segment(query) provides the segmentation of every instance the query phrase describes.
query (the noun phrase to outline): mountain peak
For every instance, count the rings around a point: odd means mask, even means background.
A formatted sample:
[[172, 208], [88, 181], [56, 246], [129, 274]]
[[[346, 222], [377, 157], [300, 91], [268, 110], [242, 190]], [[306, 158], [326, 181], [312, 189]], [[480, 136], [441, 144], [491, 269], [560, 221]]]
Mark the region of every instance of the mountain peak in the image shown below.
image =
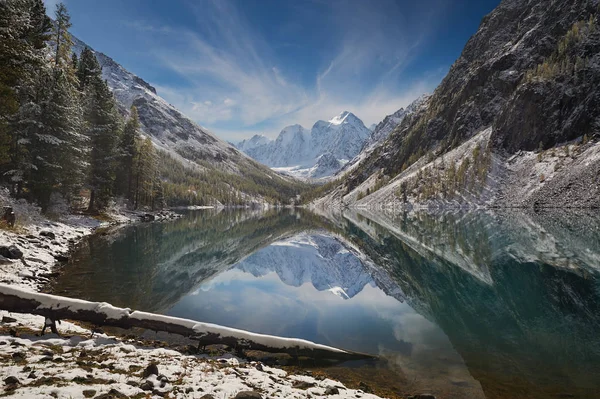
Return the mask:
[[354, 114], [348, 111], [342, 111], [340, 114], [328, 121], [332, 124], [335, 125], [339, 125], [343, 123], [348, 119], [358, 119]]

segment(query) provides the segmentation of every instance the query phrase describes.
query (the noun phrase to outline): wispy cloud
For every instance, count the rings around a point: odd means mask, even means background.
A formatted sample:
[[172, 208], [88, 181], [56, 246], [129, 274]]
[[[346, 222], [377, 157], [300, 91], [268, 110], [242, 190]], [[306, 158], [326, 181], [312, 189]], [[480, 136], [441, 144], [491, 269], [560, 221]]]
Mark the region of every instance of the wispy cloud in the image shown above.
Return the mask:
[[[186, 82], [175, 85], [157, 85], [160, 94], [191, 117], [226, 139], [233, 140], [256, 133], [264, 133], [273, 138], [286, 124], [297, 123], [310, 127], [317, 119], [327, 119], [344, 110], [353, 111], [368, 125], [379, 121], [386, 115], [404, 106], [424, 92], [431, 91], [440, 78], [437, 74], [422, 76], [410, 83], [402, 82], [402, 71], [427, 33], [427, 23], [413, 25], [390, 19], [403, 15], [401, 10], [391, 10], [387, 13], [365, 2], [345, 2], [325, 2], [323, 20], [332, 24], [337, 40], [334, 50], [323, 61], [321, 67], [314, 71], [314, 81], [309, 84], [289, 77], [294, 75], [293, 65], [278, 64], [275, 50], [230, 2], [213, 0], [189, 5], [196, 17], [198, 29], [168, 26], [154, 26], [143, 21], [130, 22], [131, 27], [158, 39], [153, 54], [163, 66], [179, 75]], [[423, 21], [427, 22], [428, 12], [424, 11]], [[397, 7], [391, 1], [386, 7]]]

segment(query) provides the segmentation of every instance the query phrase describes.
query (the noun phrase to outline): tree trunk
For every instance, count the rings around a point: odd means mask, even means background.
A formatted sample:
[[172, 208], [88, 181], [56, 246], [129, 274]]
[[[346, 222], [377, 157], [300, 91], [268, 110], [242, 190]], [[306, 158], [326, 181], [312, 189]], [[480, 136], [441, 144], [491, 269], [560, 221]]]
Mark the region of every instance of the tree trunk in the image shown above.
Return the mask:
[[137, 328], [178, 334], [198, 341], [200, 345], [224, 344], [231, 347], [275, 353], [288, 353], [295, 357], [304, 356], [316, 359], [339, 361], [371, 359], [377, 358], [371, 355], [346, 351], [302, 340], [292, 340], [284, 338], [250, 333], [245, 331], [221, 327], [210, 324], [200, 323], [196, 321], [135, 311], [128, 309], [117, 308], [105, 303], [98, 303], [39, 293], [30, 292], [6, 285], [0, 284], [0, 308], [10, 312], [32, 314], [43, 316], [51, 321], [66, 320], [73, 320], [91, 323], [97, 326], [108, 326], [126, 329]]
[[90, 199], [88, 208], [88, 212], [94, 212], [95, 204], [95, 191], [93, 188], [90, 193]]

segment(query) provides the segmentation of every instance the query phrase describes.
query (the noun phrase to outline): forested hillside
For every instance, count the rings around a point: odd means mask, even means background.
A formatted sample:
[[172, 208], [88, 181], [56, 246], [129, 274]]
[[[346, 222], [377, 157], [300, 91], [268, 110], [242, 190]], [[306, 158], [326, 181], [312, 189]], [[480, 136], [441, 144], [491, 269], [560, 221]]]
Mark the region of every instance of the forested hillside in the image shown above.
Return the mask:
[[[123, 197], [132, 209], [144, 207], [158, 209], [168, 205], [239, 205], [253, 203], [288, 203], [304, 186], [274, 173], [208, 134], [199, 135], [199, 127], [172, 108], [164, 109], [157, 115], [147, 99], [133, 96], [126, 86], [117, 88], [103, 73], [103, 67], [123, 68], [102, 54], [100, 63], [98, 54], [70, 35], [70, 16], [64, 4], [57, 5], [54, 22], [48, 17], [42, 0], [9, 0], [0, 2], [0, 182], [9, 187], [13, 195], [35, 202], [45, 211], [52, 203], [65, 201], [72, 207], [95, 212], [105, 209], [114, 198]], [[173, 138], [171, 120], [184, 121], [178, 125], [177, 135]], [[194, 145], [189, 145], [188, 135], [199, 136]], [[135, 103], [125, 104], [124, 98], [135, 98]], [[135, 82], [151, 87], [134, 75]], [[204, 142], [205, 152], [199, 144]]]

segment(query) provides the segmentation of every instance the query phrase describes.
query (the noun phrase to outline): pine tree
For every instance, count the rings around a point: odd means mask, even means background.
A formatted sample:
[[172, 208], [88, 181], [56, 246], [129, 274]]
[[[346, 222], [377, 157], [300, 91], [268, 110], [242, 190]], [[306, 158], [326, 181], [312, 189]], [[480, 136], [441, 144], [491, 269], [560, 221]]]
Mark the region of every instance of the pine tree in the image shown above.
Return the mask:
[[0, 173], [3, 178], [8, 178], [15, 194], [19, 194], [30, 162], [28, 158], [28, 146], [31, 142], [30, 133], [31, 124], [35, 122], [34, 115], [39, 114], [38, 89], [40, 70], [45, 67], [45, 51], [51, 25], [42, 0], [7, 0], [0, 3]]
[[134, 208], [136, 209], [142, 206], [151, 205], [154, 189], [153, 187], [155, 180], [157, 165], [157, 160], [154, 151], [153, 145], [150, 139], [146, 138], [140, 145], [137, 151], [137, 158], [135, 164], [135, 177], [134, 200]]
[[91, 79], [101, 77], [101, 68], [95, 56], [91, 50], [86, 47], [81, 53], [79, 61], [77, 65], [77, 76], [79, 83], [79, 89], [83, 92], [85, 87], [90, 83]]
[[127, 200], [134, 201], [133, 191], [134, 161], [137, 153], [136, 141], [139, 135], [139, 120], [136, 106], [132, 106], [129, 119], [125, 125], [122, 133], [118, 151], [119, 161], [119, 173], [117, 177], [116, 188], [117, 193], [126, 196]]
[[89, 156], [88, 186], [90, 190], [90, 198], [88, 211], [95, 212], [105, 208], [113, 194], [115, 178], [115, 169], [118, 159], [116, 146], [120, 133], [121, 121], [117, 109], [116, 102], [106, 82], [102, 80], [102, 70], [95, 55], [88, 47], [82, 51], [77, 67], [76, 76], [83, 99], [84, 109], [85, 133], [89, 140], [91, 150]]
[[85, 89], [85, 111], [86, 133], [90, 141], [91, 148], [89, 162], [90, 166], [88, 184], [91, 191], [90, 194], [89, 211], [96, 211], [106, 207], [113, 193], [115, 177], [115, 168], [117, 160], [116, 145], [118, 141], [120, 130], [120, 120], [114, 98], [107, 85], [100, 77], [96, 75]]
[[70, 16], [63, 2], [56, 5], [55, 18], [56, 22], [53, 31], [53, 39], [55, 47], [54, 58], [55, 66], [58, 67], [59, 65], [64, 67], [66, 63], [71, 60], [72, 39], [70, 33], [67, 31], [71, 28]]
[[81, 111], [80, 100], [76, 86], [76, 79], [71, 60], [71, 42], [68, 29], [71, 25], [69, 16], [64, 5], [57, 5], [55, 30], [52, 39], [57, 44], [52, 68], [39, 73], [37, 95], [39, 102], [39, 119], [32, 128], [30, 148], [31, 160], [31, 171], [28, 183], [30, 191], [43, 210], [47, 210], [53, 190], [69, 198], [80, 187], [84, 162], [84, 138], [81, 134]]

